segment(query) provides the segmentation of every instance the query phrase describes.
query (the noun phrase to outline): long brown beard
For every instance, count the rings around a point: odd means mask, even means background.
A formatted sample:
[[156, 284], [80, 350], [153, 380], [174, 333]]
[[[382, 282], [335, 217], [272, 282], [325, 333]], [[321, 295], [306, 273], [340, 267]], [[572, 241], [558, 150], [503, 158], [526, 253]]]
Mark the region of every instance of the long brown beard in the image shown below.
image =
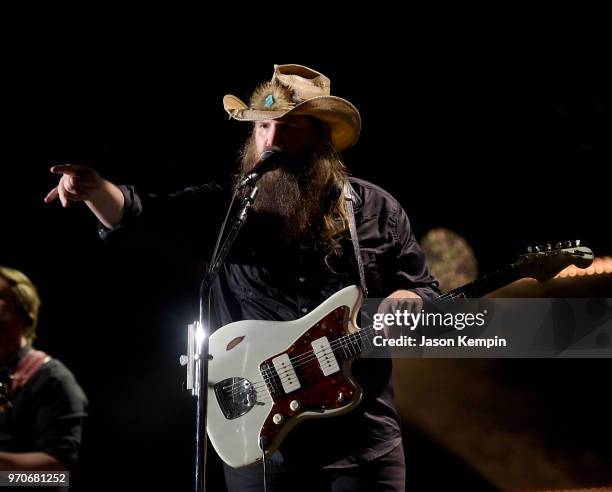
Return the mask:
[[[269, 215], [282, 226], [282, 236], [288, 241], [303, 240], [309, 236], [324, 242], [326, 249], [331, 252], [337, 245], [336, 240], [344, 229], [344, 204], [340, 190], [346, 177], [344, 165], [329, 142], [321, 140], [299, 156], [290, 157], [277, 169], [266, 174], [258, 183], [259, 191], [253, 207], [257, 212]], [[244, 145], [241, 155], [240, 175], [246, 174], [258, 161], [260, 157], [256, 150], [254, 136], [252, 135]]]

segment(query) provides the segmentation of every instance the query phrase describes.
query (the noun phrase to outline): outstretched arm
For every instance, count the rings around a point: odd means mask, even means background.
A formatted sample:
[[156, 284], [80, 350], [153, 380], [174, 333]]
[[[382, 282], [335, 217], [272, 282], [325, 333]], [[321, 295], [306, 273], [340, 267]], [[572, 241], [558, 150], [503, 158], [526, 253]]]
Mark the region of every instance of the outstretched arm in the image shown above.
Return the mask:
[[120, 223], [123, 216], [124, 204], [124, 197], [117, 185], [103, 178], [94, 170], [86, 166], [66, 164], [52, 167], [50, 172], [61, 175], [57, 186], [50, 191], [44, 199], [45, 203], [49, 203], [59, 198], [64, 208], [72, 201], [83, 201], [105, 227], [111, 228]]

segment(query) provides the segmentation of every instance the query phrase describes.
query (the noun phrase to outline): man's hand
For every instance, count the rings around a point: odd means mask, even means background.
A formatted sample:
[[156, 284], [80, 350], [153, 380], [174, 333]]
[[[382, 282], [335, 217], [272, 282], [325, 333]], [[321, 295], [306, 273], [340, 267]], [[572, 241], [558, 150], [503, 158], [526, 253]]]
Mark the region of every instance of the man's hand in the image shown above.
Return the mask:
[[45, 203], [50, 203], [59, 198], [63, 207], [67, 207], [71, 201], [85, 201], [93, 199], [95, 194], [103, 188], [105, 180], [94, 170], [85, 166], [67, 164], [63, 165], [53, 166], [50, 170], [52, 173], [61, 175], [58, 185], [50, 191], [44, 199]]
[[[378, 308], [378, 313], [385, 314], [394, 314], [398, 311], [403, 312], [416, 313], [420, 312], [423, 306], [423, 299], [418, 295], [412, 291], [408, 290], [398, 290], [382, 300]], [[383, 331], [386, 337], [389, 338], [390, 334], [389, 326], [385, 325]], [[399, 333], [402, 333], [402, 327], [395, 327], [395, 330], [399, 330]]]
[[59, 198], [64, 208], [72, 201], [83, 201], [105, 227], [112, 228], [122, 221], [125, 202], [123, 194], [119, 188], [111, 182], [103, 178], [94, 170], [85, 166], [68, 164], [64, 165], [54, 166], [49, 170], [53, 173], [62, 175], [57, 186], [51, 190], [44, 199], [45, 203], [50, 203]]
[[397, 310], [403, 311], [406, 310], [409, 312], [419, 312], [423, 306], [423, 301], [421, 297], [414, 292], [409, 290], [397, 290], [381, 301], [378, 310], [379, 313], [393, 313]]

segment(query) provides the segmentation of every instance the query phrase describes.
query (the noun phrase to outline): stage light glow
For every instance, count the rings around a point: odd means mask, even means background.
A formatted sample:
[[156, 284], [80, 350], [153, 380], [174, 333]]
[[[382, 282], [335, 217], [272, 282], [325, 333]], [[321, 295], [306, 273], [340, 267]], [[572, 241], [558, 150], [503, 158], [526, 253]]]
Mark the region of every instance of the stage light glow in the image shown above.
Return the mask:
[[555, 278], [563, 278], [588, 275], [587, 276], [607, 274], [612, 273], [612, 257], [596, 257], [593, 261], [592, 265], [585, 269], [579, 269], [573, 265], [569, 266], [560, 272]]

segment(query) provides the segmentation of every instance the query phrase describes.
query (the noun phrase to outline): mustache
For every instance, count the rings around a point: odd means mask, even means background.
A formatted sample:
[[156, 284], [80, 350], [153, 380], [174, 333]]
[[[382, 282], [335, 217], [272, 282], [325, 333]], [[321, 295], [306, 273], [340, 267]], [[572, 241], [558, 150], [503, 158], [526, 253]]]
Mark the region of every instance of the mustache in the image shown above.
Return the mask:
[[[278, 146], [266, 147], [261, 154], [258, 154], [255, 149], [248, 150], [242, 159], [240, 173], [244, 176], [256, 169], [264, 169], [270, 165], [274, 168], [265, 174], [275, 173], [275, 175], [286, 174], [297, 176], [309, 174], [312, 167], [314, 154], [310, 151], [295, 155], [289, 153], [282, 147]], [[272, 156], [265, 156], [269, 152], [274, 152]]]

